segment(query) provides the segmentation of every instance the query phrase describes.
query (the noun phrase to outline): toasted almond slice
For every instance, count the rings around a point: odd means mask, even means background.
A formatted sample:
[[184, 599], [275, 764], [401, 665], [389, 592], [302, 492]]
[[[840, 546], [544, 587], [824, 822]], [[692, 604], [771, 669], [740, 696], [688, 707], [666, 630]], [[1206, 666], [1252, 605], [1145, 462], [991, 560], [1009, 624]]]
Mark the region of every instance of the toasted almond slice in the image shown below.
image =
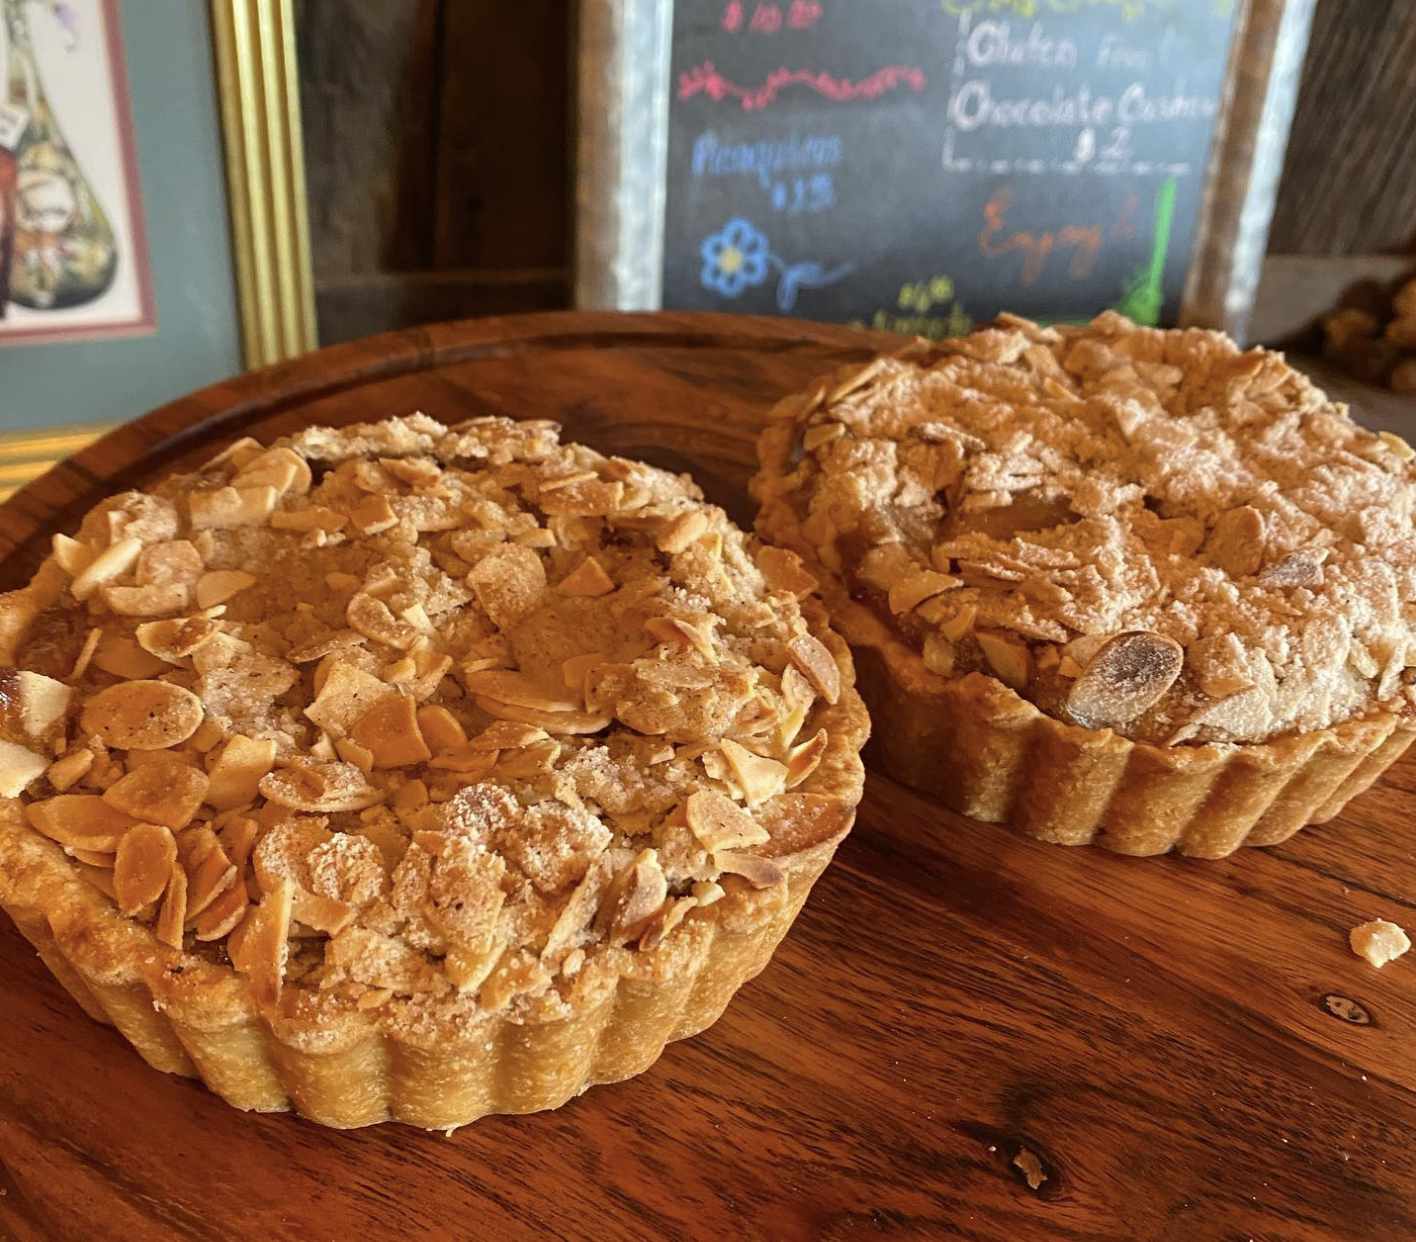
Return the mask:
[[30, 803], [25, 809], [26, 820], [39, 832], [63, 845], [99, 852], [116, 851], [123, 836], [138, 820], [110, 806], [99, 795], [79, 794], [62, 794], [41, 802]]
[[256, 798], [260, 781], [272, 770], [277, 748], [274, 739], [254, 739], [238, 734], [229, 740], [211, 766], [205, 800], [218, 811], [227, 810], [250, 803]]
[[416, 703], [411, 695], [403, 694], [375, 705], [356, 722], [350, 735], [354, 742], [367, 748], [371, 755], [373, 766], [383, 768], [399, 767], [423, 762], [430, 758], [432, 753], [420, 730]]
[[292, 809], [309, 812], [330, 812], [360, 810], [380, 802], [384, 796], [379, 790], [369, 785], [357, 767], [348, 763], [315, 761], [296, 764], [272, 771], [259, 782], [259, 790], [268, 800]]
[[187, 876], [180, 864], [174, 861], [170, 868], [170, 876], [154, 930], [157, 939], [175, 949], [182, 949], [186, 914]]
[[198, 606], [204, 610], [227, 601], [256, 583], [256, 576], [245, 571], [233, 570], [213, 570], [202, 574], [196, 585], [196, 597]]
[[788, 753], [785, 789], [792, 789], [804, 782], [815, 770], [819, 765], [828, 745], [828, 735], [826, 729], [820, 729], [812, 738], [791, 749]]
[[945, 591], [962, 586], [962, 578], [929, 570], [912, 573], [888, 589], [888, 605], [892, 613], [897, 615], [910, 611], [925, 601]]
[[546, 713], [573, 712], [582, 706], [579, 700], [553, 695], [523, 673], [501, 668], [490, 668], [475, 672], [462, 671], [460, 679], [469, 692], [479, 697], [494, 700], [507, 705]]
[[76, 847], [68, 847], [65, 852], [79, 862], [95, 867], [110, 870], [114, 868], [116, 861], [116, 852], [106, 852], [94, 851]]
[[606, 572], [597, 558], [588, 554], [578, 567], [572, 571], [557, 584], [556, 589], [559, 593], [567, 596], [590, 597], [598, 597], [612, 592], [615, 588], [614, 582]]
[[809, 453], [843, 435], [846, 429], [843, 425], [837, 422], [828, 422], [809, 427], [802, 435], [802, 448]]
[[805, 568], [801, 559], [795, 552], [765, 544], [756, 550], [755, 561], [771, 588], [786, 591], [801, 598], [809, 594], [817, 588], [819, 583]]
[[330, 897], [312, 893], [297, 886], [293, 889], [292, 914], [295, 921], [328, 935], [336, 935], [352, 923], [357, 913], [355, 907]]
[[95, 759], [94, 752], [86, 747], [69, 751], [62, 757], [49, 766], [47, 778], [51, 786], [60, 793], [64, 793], [85, 776], [92, 767]]
[[194, 929], [195, 940], [209, 942], [231, 935], [245, 918], [250, 907], [249, 896], [243, 883], [234, 882], [215, 896], [196, 918]]
[[147, 622], [136, 627], [135, 634], [138, 644], [147, 652], [165, 662], [179, 664], [215, 636], [221, 628], [215, 621], [202, 617], [187, 617]]
[[162, 825], [174, 831], [186, 827], [202, 804], [208, 789], [208, 776], [200, 770], [175, 759], [170, 762], [141, 766], [129, 772], [104, 791], [102, 797], [107, 804], [135, 818]]
[[370, 775], [374, 766], [373, 751], [350, 738], [341, 738], [333, 744], [338, 758], [357, 767], [366, 778]]
[[248, 976], [252, 997], [258, 1004], [267, 1007], [277, 1004], [282, 990], [285, 965], [288, 957], [288, 941], [295, 885], [287, 879], [265, 895], [258, 906], [248, 914], [244, 923], [245, 931], [235, 952], [228, 941], [228, 948], [234, 967]]
[[654, 849], [644, 849], [613, 881], [600, 908], [596, 923], [613, 935], [632, 940], [640, 935], [663, 906], [668, 896], [668, 884]]
[[984, 631], [978, 631], [975, 636], [988, 666], [997, 678], [1016, 692], [1021, 693], [1026, 689], [1031, 674], [1032, 662], [1029, 650], [1024, 643], [1010, 635]]
[[89, 564], [83, 568], [70, 584], [71, 592], [76, 600], [85, 601], [97, 591], [99, 587], [120, 577], [132, 568], [143, 548], [142, 540], [130, 537], [122, 539], [99, 552]]
[[278, 498], [276, 490], [268, 485], [238, 488], [229, 486], [214, 491], [193, 493], [187, 496], [192, 528], [196, 530], [219, 529], [262, 524], [275, 508]]
[[70, 679], [75, 682], [82, 677], [87, 670], [103, 637], [102, 628], [94, 627], [90, 630], [70, 672]]
[[1076, 722], [1087, 728], [1098, 729], [1119, 725], [1138, 717], [1161, 699], [1179, 677], [1184, 661], [1184, 649], [1174, 640], [1158, 634], [1142, 631], [1119, 634], [1101, 646], [1070, 690], [1066, 704], [1068, 712]]
[[117, 849], [114, 870], [114, 886], [120, 911], [131, 917], [144, 907], [159, 900], [168, 888], [177, 856], [176, 844], [171, 831], [164, 826], [148, 823], [138, 823], [125, 833]]
[[50, 765], [47, 759], [15, 743], [0, 740], [0, 797], [16, 798], [32, 783], [45, 773]]
[[719, 746], [727, 761], [738, 787], [742, 789], [745, 801], [749, 807], [758, 806], [783, 791], [788, 770], [785, 764], [752, 753], [735, 740], [724, 738]]
[[651, 921], [648, 927], [642, 934], [639, 942], [642, 949], [648, 950], [657, 947], [683, 920], [698, 904], [697, 899], [690, 896], [666, 903]]
[[691, 892], [700, 908], [705, 908], [717, 903], [726, 895], [722, 886], [715, 881], [697, 881], [691, 887]]
[[466, 581], [495, 625], [504, 630], [513, 627], [538, 606], [546, 588], [545, 568], [541, 555], [533, 549], [517, 544], [505, 544], [492, 548], [468, 573]]
[[644, 623], [644, 630], [658, 642], [670, 642], [697, 650], [709, 660], [716, 661], [717, 655], [710, 632], [705, 632], [702, 623], [694, 624], [677, 617], [658, 616], [647, 618]]
[[699, 507], [681, 512], [674, 517], [659, 531], [656, 543], [658, 550], [672, 555], [684, 552], [706, 533], [710, 524], [710, 514]]
[[255, 820], [244, 816], [239, 816], [226, 821], [220, 830], [219, 837], [222, 848], [239, 872], [243, 872], [252, 852], [259, 834], [259, 826]]
[[349, 516], [361, 535], [369, 536], [381, 533], [390, 529], [397, 525], [398, 519], [384, 495], [371, 493], [349, 512]]
[[[350, 628], [332, 632], [288, 651], [285, 658], [292, 663], [301, 664], [322, 659], [334, 652], [360, 646], [366, 641], [364, 636]], [[351, 578], [351, 583], [357, 585], [357, 580]]]
[[545, 730], [533, 725], [512, 721], [498, 721], [490, 725], [467, 743], [470, 750], [520, 749], [542, 740], [548, 736]]
[[106, 584], [98, 589], [104, 603], [115, 615], [137, 617], [170, 617], [187, 609], [189, 605], [189, 590], [182, 582], [134, 586], [118, 586]]
[[612, 719], [611, 715], [577, 711], [552, 712], [536, 709], [518, 707], [476, 694], [473, 699], [480, 708], [496, 718], [536, 725], [552, 735], [581, 734], [595, 733], [608, 726]]
[[92, 654], [92, 665], [126, 681], [149, 679], [171, 671], [171, 665], [166, 661], [149, 653], [124, 634], [114, 633], [101, 636]]
[[439, 705], [426, 705], [418, 708], [416, 715], [418, 726], [431, 752], [438, 753], [464, 745], [467, 741], [466, 733], [462, 726], [447, 708]]
[[[333, 509], [320, 505], [311, 505], [305, 508], [291, 509], [277, 509], [272, 513], [270, 524], [273, 529], [305, 532], [319, 530], [330, 532], [338, 531], [348, 524], [349, 518]], [[326, 577], [348, 577], [348, 575], [337, 575], [332, 573]], [[358, 579], [351, 579], [349, 585], [356, 586]]]
[[454, 772], [469, 784], [487, 775], [496, 764], [500, 752], [492, 749], [473, 749], [469, 742], [459, 746], [442, 751], [428, 763], [435, 770]]
[[52, 538], [51, 545], [55, 562], [73, 578], [91, 563], [96, 554], [96, 549], [88, 545], [63, 534], [55, 533]]
[[174, 746], [191, 736], [203, 720], [202, 700], [186, 688], [159, 681], [141, 680], [122, 683], [100, 691], [88, 700], [82, 711], [81, 720], [84, 729], [99, 736], [108, 746], [121, 749], [162, 749]]
[[305, 715], [336, 739], [345, 736], [363, 715], [375, 705], [399, 694], [399, 690], [349, 663], [337, 661], [332, 664], [315, 700], [305, 710]]
[[784, 874], [778, 866], [770, 860], [757, 855], [727, 850], [713, 853], [713, 863], [721, 872], [743, 876], [754, 888], [761, 889], [771, 887], [784, 879]]
[[75, 868], [81, 878], [106, 896], [116, 904], [117, 899], [113, 886], [111, 868], [102, 868], [79, 863]]
[[346, 609], [346, 621], [351, 628], [366, 637], [401, 650], [406, 650], [413, 646], [420, 633], [415, 626], [395, 617], [386, 603], [365, 592], [359, 592], [352, 597]]
[[240, 872], [235, 864], [228, 856], [218, 840], [214, 839], [199, 859], [195, 856], [187, 860], [189, 877], [187, 922], [194, 925], [199, 916], [214, 902], [236, 884]]
[[302, 494], [309, 491], [312, 481], [312, 472], [305, 459], [287, 447], [279, 446], [267, 449], [244, 465], [232, 480], [232, 485], [238, 489], [264, 485], [271, 486], [280, 496], [287, 493]]
[[37, 739], [45, 737], [66, 717], [74, 692], [61, 681], [28, 670], [18, 670], [14, 676], [17, 690], [21, 725], [28, 737]]
[[801, 634], [787, 644], [789, 657], [817, 691], [830, 704], [834, 705], [839, 699], [841, 689], [839, 669], [829, 650], [811, 634]]
[[686, 803], [685, 812], [689, 829], [704, 848], [711, 853], [719, 850], [762, 844], [770, 840], [770, 834], [734, 802], [723, 794], [712, 790], [699, 790], [690, 796]]

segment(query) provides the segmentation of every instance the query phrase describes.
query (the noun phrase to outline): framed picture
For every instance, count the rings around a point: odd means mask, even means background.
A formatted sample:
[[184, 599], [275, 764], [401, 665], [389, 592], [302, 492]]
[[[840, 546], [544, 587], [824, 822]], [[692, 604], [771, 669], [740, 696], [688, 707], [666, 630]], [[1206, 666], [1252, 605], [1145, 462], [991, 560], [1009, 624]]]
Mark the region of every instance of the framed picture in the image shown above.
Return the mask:
[[315, 338], [290, 0], [0, 0], [0, 492], [42, 469], [54, 447], [69, 451], [88, 434], [246, 367], [268, 364], [309, 350]]
[[1088, 319], [1108, 307], [1148, 324], [1200, 323], [1242, 333], [1255, 290], [1314, 0], [643, 0], [582, 0], [581, 11], [576, 301], [584, 307], [707, 309], [790, 315], [933, 337], [958, 334], [1006, 309], [1051, 322]]

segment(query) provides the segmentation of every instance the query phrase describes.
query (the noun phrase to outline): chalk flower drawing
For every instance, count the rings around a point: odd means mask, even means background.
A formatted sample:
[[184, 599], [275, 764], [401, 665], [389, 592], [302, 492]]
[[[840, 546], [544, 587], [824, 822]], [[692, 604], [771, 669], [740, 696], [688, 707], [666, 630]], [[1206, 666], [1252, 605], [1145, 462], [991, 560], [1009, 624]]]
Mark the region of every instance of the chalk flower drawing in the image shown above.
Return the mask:
[[741, 216], [730, 219], [720, 230], [705, 237], [699, 247], [702, 264], [700, 282], [705, 288], [729, 298], [737, 298], [747, 289], [761, 287], [768, 279], [770, 269], [779, 272], [775, 301], [784, 313], [794, 309], [800, 289], [825, 287], [842, 279], [853, 269], [850, 263], [827, 269], [814, 262], [791, 264], [771, 252], [769, 239], [747, 219]]

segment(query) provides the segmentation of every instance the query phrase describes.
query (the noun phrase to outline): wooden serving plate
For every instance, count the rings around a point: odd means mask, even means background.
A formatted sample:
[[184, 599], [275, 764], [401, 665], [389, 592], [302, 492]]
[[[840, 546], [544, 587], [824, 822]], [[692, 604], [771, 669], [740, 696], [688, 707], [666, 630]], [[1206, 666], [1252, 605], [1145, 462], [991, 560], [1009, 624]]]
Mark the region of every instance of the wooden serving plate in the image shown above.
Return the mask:
[[[1408, 895], [1416, 890], [1416, 760], [1404, 761], [1335, 823], [1220, 862], [1129, 858], [1041, 844], [957, 817], [873, 774], [857, 825], [774, 961], [707, 1033], [674, 1046], [640, 1079], [594, 1090], [555, 1113], [484, 1119], [449, 1138], [392, 1125], [339, 1134], [289, 1116], [239, 1115], [194, 1083], [150, 1071], [113, 1031], [87, 1020], [3, 918], [0, 933], [0, 1238], [31, 1242], [83, 1239], [681, 1238], [846, 1239], [1336, 1239], [1416, 1237], [1416, 954], [1376, 972], [1347, 950], [1347, 929], [1377, 915], [1416, 925]], [[753, 436], [772, 401], [842, 361], [864, 358], [893, 339], [828, 327], [726, 316], [557, 314], [449, 325], [361, 341], [206, 389], [119, 429], [28, 487], [0, 510], [3, 586], [19, 584], [54, 528], [69, 527], [100, 496], [200, 458], [239, 433], [270, 436], [312, 421], [350, 422], [421, 410], [449, 422], [485, 412], [561, 418], [573, 439], [695, 473], [711, 498], [748, 523]]]

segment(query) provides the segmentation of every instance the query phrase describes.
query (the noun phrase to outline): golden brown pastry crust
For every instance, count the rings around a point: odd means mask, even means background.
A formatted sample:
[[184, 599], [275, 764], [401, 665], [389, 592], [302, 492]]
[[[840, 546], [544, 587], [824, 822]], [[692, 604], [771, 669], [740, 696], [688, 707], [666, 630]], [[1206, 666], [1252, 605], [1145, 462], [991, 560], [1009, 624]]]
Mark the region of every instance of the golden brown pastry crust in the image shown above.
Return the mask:
[[[13, 672], [0, 725], [10, 797], [0, 799], [0, 902], [86, 1011], [117, 1026], [156, 1068], [196, 1075], [238, 1108], [295, 1110], [341, 1128], [392, 1118], [447, 1129], [487, 1113], [552, 1108], [587, 1086], [639, 1073], [670, 1040], [700, 1031], [765, 963], [853, 820], [868, 724], [845, 643], [832, 632], [798, 565], [745, 539], [684, 480], [556, 442], [554, 427], [486, 419], [453, 430], [419, 417], [335, 432], [318, 428], [272, 450], [242, 444], [197, 475], [100, 507], [23, 590], [3, 599], [5, 658], [44, 667]], [[584, 635], [557, 622], [566, 601], [587, 598], [616, 620], [614, 651], [582, 654]], [[635, 679], [674, 675], [685, 689], [656, 701]]]
[[[815, 492], [803, 455], [842, 440], [840, 430], [827, 434], [833, 402], [857, 400], [862, 389], [898, 368], [925, 368], [973, 345], [965, 342], [933, 346], [921, 342], [902, 351], [898, 363], [878, 360], [865, 368], [844, 368], [800, 396], [783, 400], [759, 440], [760, 471], [752, 487], [761, 505], [757, 528], [763, 538], [798, 553], [818, 577], [834, 623], [856, 651], [859, 685], [873, 716], [874, 752], [886, 771], [976, 818], [1011, 824], [1041, 839], [1075, 844], [1093, 841], [1124, 853], [1153, 854], [1174, 848], [1203, 857], [1223, 857], [1241, 844], [1268, 844], [1284, 839], [1305, 823], [1326, 821], [1398, 756], [1416, 732], [1405, 696], [1325, 728], [1275, 733], [1260, 741], [1165, 745], [1126, 737], [1120, 729], [1089, 729], [1051, 714], [1012, 689], [1006, 638], [968, 662], [932, 660], [931, 632], [899, 620], [922, 600], [936, 602], [929, 621], [946, 640], [970, 629], [974, 609], [946, 602], [964, 594], [957, 581], [935, 582], [957, 568], [953, 562], [911, 572], [890, 601], [861, 585], [848, 540], [823, 544], [824, 522], [849, 530], [855, 521], [874, 522], [868, 507]], [[1039, 634], [1031, 647], [1020, 641], [1020, 689], [1048, 640]], [[1006, 625], [1006, 594], [990, 603], [990, 625]], [[1011, 319], [999, 332], [1027, 338], [1040, 329]], [[1376, 447], [1405, 462], [1404, 446]], [[1105, 326], [1113, 337], [1130, 329], [1112, 319]], [[853, 417], [864, 435], [870, 426], [857, 409]]]

